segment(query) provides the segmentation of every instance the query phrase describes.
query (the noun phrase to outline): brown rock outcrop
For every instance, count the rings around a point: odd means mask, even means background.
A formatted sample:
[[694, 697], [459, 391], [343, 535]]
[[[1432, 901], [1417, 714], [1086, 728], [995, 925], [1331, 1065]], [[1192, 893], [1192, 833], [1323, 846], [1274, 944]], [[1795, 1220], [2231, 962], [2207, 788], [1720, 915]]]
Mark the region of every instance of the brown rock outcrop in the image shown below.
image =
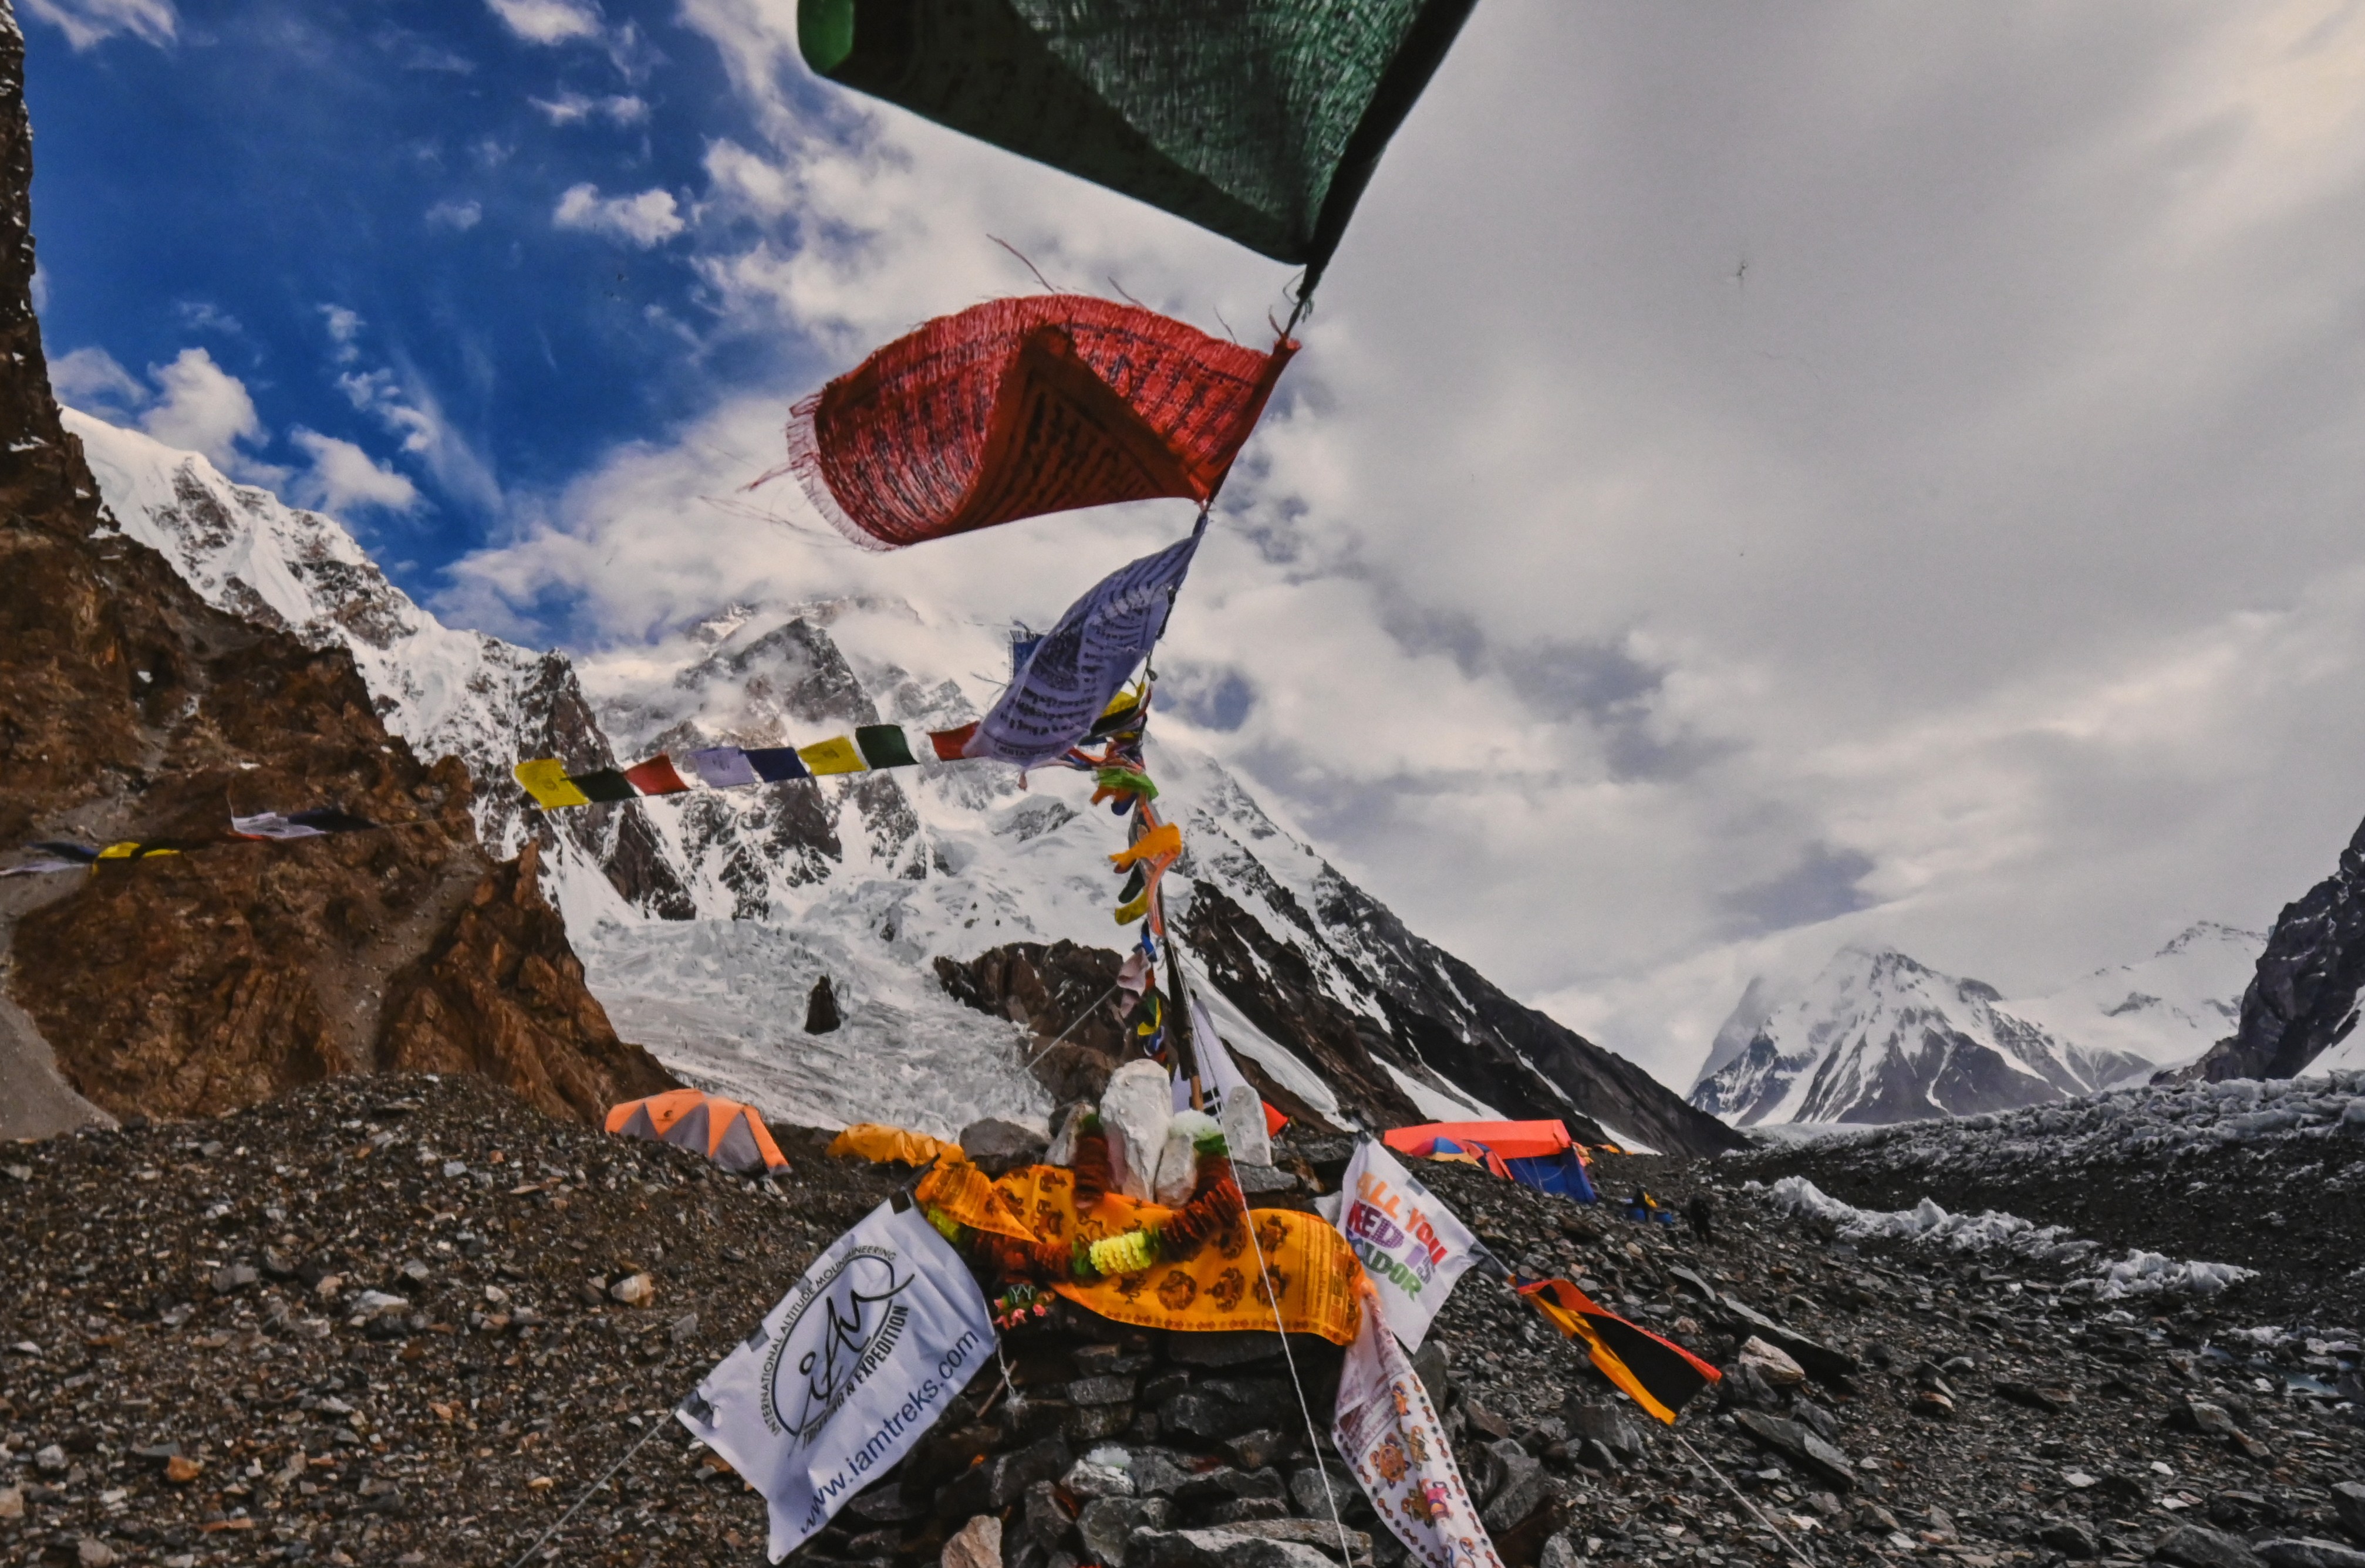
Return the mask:
[[[185, 838], [205, 846], [182, 855], [0, 884], [0, 957], [10, 1006], [0, 1007], [0, 1066], [11, 1078], [55, 1070], [89, 1102], [115, 1114], [188, 1115], [226, 1110], [331, 1074], [409, 1062], [485, 1070], [547, 1108], [579, 1115], [666, 1081], [651, 1059], [614, 1038], [526, 864], [496, 868], [478, 846], [467, 812], [469, 780], [456, 762], [426, 767], [385, 730], [349, 657], [211, 609], [156, 554], [109, 527], [78, 442], [62, 428], [31, 302], [30, 140], [22, 91], [22, 35], [0, 14], [0, 849], [31, 837]], [[231, 813], [336, 805], [389, 825], [385, 831], [287, 845], [223, 843]], [[55, 1130], [54, 1106], [39, 1125], [0, 1127], [6, 1134]]]

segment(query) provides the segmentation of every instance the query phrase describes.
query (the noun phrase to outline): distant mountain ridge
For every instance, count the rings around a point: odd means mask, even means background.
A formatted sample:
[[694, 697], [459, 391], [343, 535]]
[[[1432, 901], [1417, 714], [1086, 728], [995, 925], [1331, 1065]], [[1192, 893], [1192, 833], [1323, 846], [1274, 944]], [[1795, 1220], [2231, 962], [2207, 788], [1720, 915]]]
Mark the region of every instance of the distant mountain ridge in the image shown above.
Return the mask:
[[1689, 1097], [1693, 1105], [1739, 1126], [1825, 1123], [1881, 1124], [2011, 1109], [2090, 1093], [2199, 1057], [2233, 1014], [2240, 972], [2263, 937], [2206, 922], [2191, 927], [2143, 963], [2101, 970], [2049, 996], [2009, 1002], [1986, 982], [1943, 974], [1892, 948], [1844, 947], [1811, 982], [1787, 995], [1754, 980], [1718, 1036]]
[[[1122, 948], [1105, 855], [1121, 845], [1117, 819], [1084, 805], [1076, 777], [953, 764], [776, 789], [710, 791], [546, 814], [533, 812], [508, 776], [520, 755], [555, 755], [578, 769], [705, 744], [781, 745], [879, 721], [937, 727], [977, 716], [958, 682], [906, 668], [935, 649], [940, 668], [976, 668], [997, 655], [992, 636], [901, 602], [855, 599], [723, 609], [657, 655], [576, 663], [443, 625], [389, 583], [340, 523], [230, 481], [203, 458], [69, 412], [123, 531], [157, 548], [208, 600], [321, 645], [350, 647], [387, 722], [422, 756], [457, 755], [476, 780], [480, 832], [504, 848], [532, 834], [590, 981], [620, 1028], [681, 1072], [806, 1121], [898, 1118], [943, 1132], [983, 1113], [1040, 1116], [1048, 1105], [1023, 1061], [1070, 1020], [1027, 987], [991, 1000], [997, 1016], [980, 1017], [978, 984], [938, 985], [938, 959], [980, 974], [996, 952]], [[1378, 1126], [1439, 1114], [1567, 1115], [1583, 1137], [1705, 1153], [1738, 1140], [1634, 1066], [1514, 1000], [1422, 938], [1271, 818], [1216, 760], [1179, 742], [1153, 739], [1150, 762], [1189, 844], [1169, 899], [1250, 1073], [1317, 1115]], [[840, 995], [846, 1027], [826, 1037], [802, 1034], [803, 991], [826, 973]]]

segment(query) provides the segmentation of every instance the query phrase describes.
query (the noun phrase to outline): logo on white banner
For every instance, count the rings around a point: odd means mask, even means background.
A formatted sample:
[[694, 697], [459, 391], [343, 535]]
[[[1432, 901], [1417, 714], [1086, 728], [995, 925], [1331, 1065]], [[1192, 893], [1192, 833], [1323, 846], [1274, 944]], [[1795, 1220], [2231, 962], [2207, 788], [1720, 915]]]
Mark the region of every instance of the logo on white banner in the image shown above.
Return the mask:
[[822, 1528], [845, 1502], [904, 1455], [989, 1358], [993, 1339], [989, 1305], [958, 1255], [916, 1208], [899, 1215], [884, 1204], [827, 1249], [747, 1340], [716, 1367], [676, 1417], [733, 1465], [770, 1505], [769, 1556], [776, 1562]]

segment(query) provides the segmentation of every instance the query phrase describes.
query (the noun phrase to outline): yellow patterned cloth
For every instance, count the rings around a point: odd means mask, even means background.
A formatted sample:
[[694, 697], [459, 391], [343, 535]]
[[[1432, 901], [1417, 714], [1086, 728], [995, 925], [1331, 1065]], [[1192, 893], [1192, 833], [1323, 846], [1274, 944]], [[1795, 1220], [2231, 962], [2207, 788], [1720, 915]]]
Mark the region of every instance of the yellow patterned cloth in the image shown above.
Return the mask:
[[[1274, 1330], [1276, 1296], [1282, 1327], [1292, 1332], [1313, 1332], [1341, 1346], [1352, 1341], [1357, 1329], [1361, 1265], [1339, 1231], [1317, 1215], [1287, 1210], [1252, 1210], [1186, 1257], [1176, 1257], [1173, 1238], [1162, 1239], [1163, 1259], [1138, 1273], [1084, 1283], [1070, 1281], [1052, 1285], [1059, 1294], [1103, 1316], [1131, 1325], [1186, 1331]], [[1164, 1227], [1177, 1211], [1111, 1193], [1083, 1215], [1077, 1212], [1072, 1171], [1038, 1164], [1014, 1170], [995, 1186], [1043, 1242], [1099, 1241], [1149, 1226]]]
[[940, 1211], [969, 1228], [1031, 1241], [1037, 1238], [1027, 1226], [1020, 1221], [1012, 1206], [1015, 1201], [998, 1190], [993, 1182], [956, 1147], [949, 1147], [918, 1185], [914, 1195], [919, 1203]]
[[512, 775], [539, 805], [546, 809], [559, 809], [587, 805], [590, 799], [568, 780], [565, 765], [555, 759], [539, 759], [516, 764]]

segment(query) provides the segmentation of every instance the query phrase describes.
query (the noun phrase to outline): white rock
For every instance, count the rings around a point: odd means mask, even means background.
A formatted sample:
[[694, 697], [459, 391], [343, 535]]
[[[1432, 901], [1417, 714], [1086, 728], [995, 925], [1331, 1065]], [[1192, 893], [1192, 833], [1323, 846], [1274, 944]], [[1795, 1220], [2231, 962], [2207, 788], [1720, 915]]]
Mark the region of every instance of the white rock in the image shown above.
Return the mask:
[[1167, 1071], [1154, 1061], [1141, 1059], [1127, 1062], [1113, 1072], [1102, 1099], [1101, 1118], [1109, 1146], [1113, 1177], [1117, 1191], [1139, 1201], [1149, 1201], [1153, 1195], [1158, 1165], [1171, 1116], [1171, 1098]]
[[1079, 1497], [1132, 1497], [1136, 1493], [1136, 1481], [1128, 1469], [1095, 1462], [1088, 1457], [1075, 1462], [1061, 1479], [1061, 1485]]
[[635, 1307], [644, 1305], [655, 1298], [656, 1292], [655, 1281], [646, 1272], [636, 1272], [614, 1282], [610, 1288], [609, 1293], [611, 1298], [621, 1304]]
[[412, 1305], [406, 1298], [375, 1290], [364, 1290], [353, 1305], [353, 1311], [365, 1319], [394, 1312], [407, 1312]]
[[1152, 1195], [1157, 1204], [1178, 1208], [1188, 1202], [1195, 1189], [1197, 1163], [1193, 1134], [1178, 1120], [1169, 1124], [1159, 1158]]
[[1261, 1100], [1253, 1088], [1244, 1083], [1234, 1085], [1223, 1097], [1219, 1117], [1230, 1158], [1238, 1164], [1272, 1166], [1272, 1148]]

